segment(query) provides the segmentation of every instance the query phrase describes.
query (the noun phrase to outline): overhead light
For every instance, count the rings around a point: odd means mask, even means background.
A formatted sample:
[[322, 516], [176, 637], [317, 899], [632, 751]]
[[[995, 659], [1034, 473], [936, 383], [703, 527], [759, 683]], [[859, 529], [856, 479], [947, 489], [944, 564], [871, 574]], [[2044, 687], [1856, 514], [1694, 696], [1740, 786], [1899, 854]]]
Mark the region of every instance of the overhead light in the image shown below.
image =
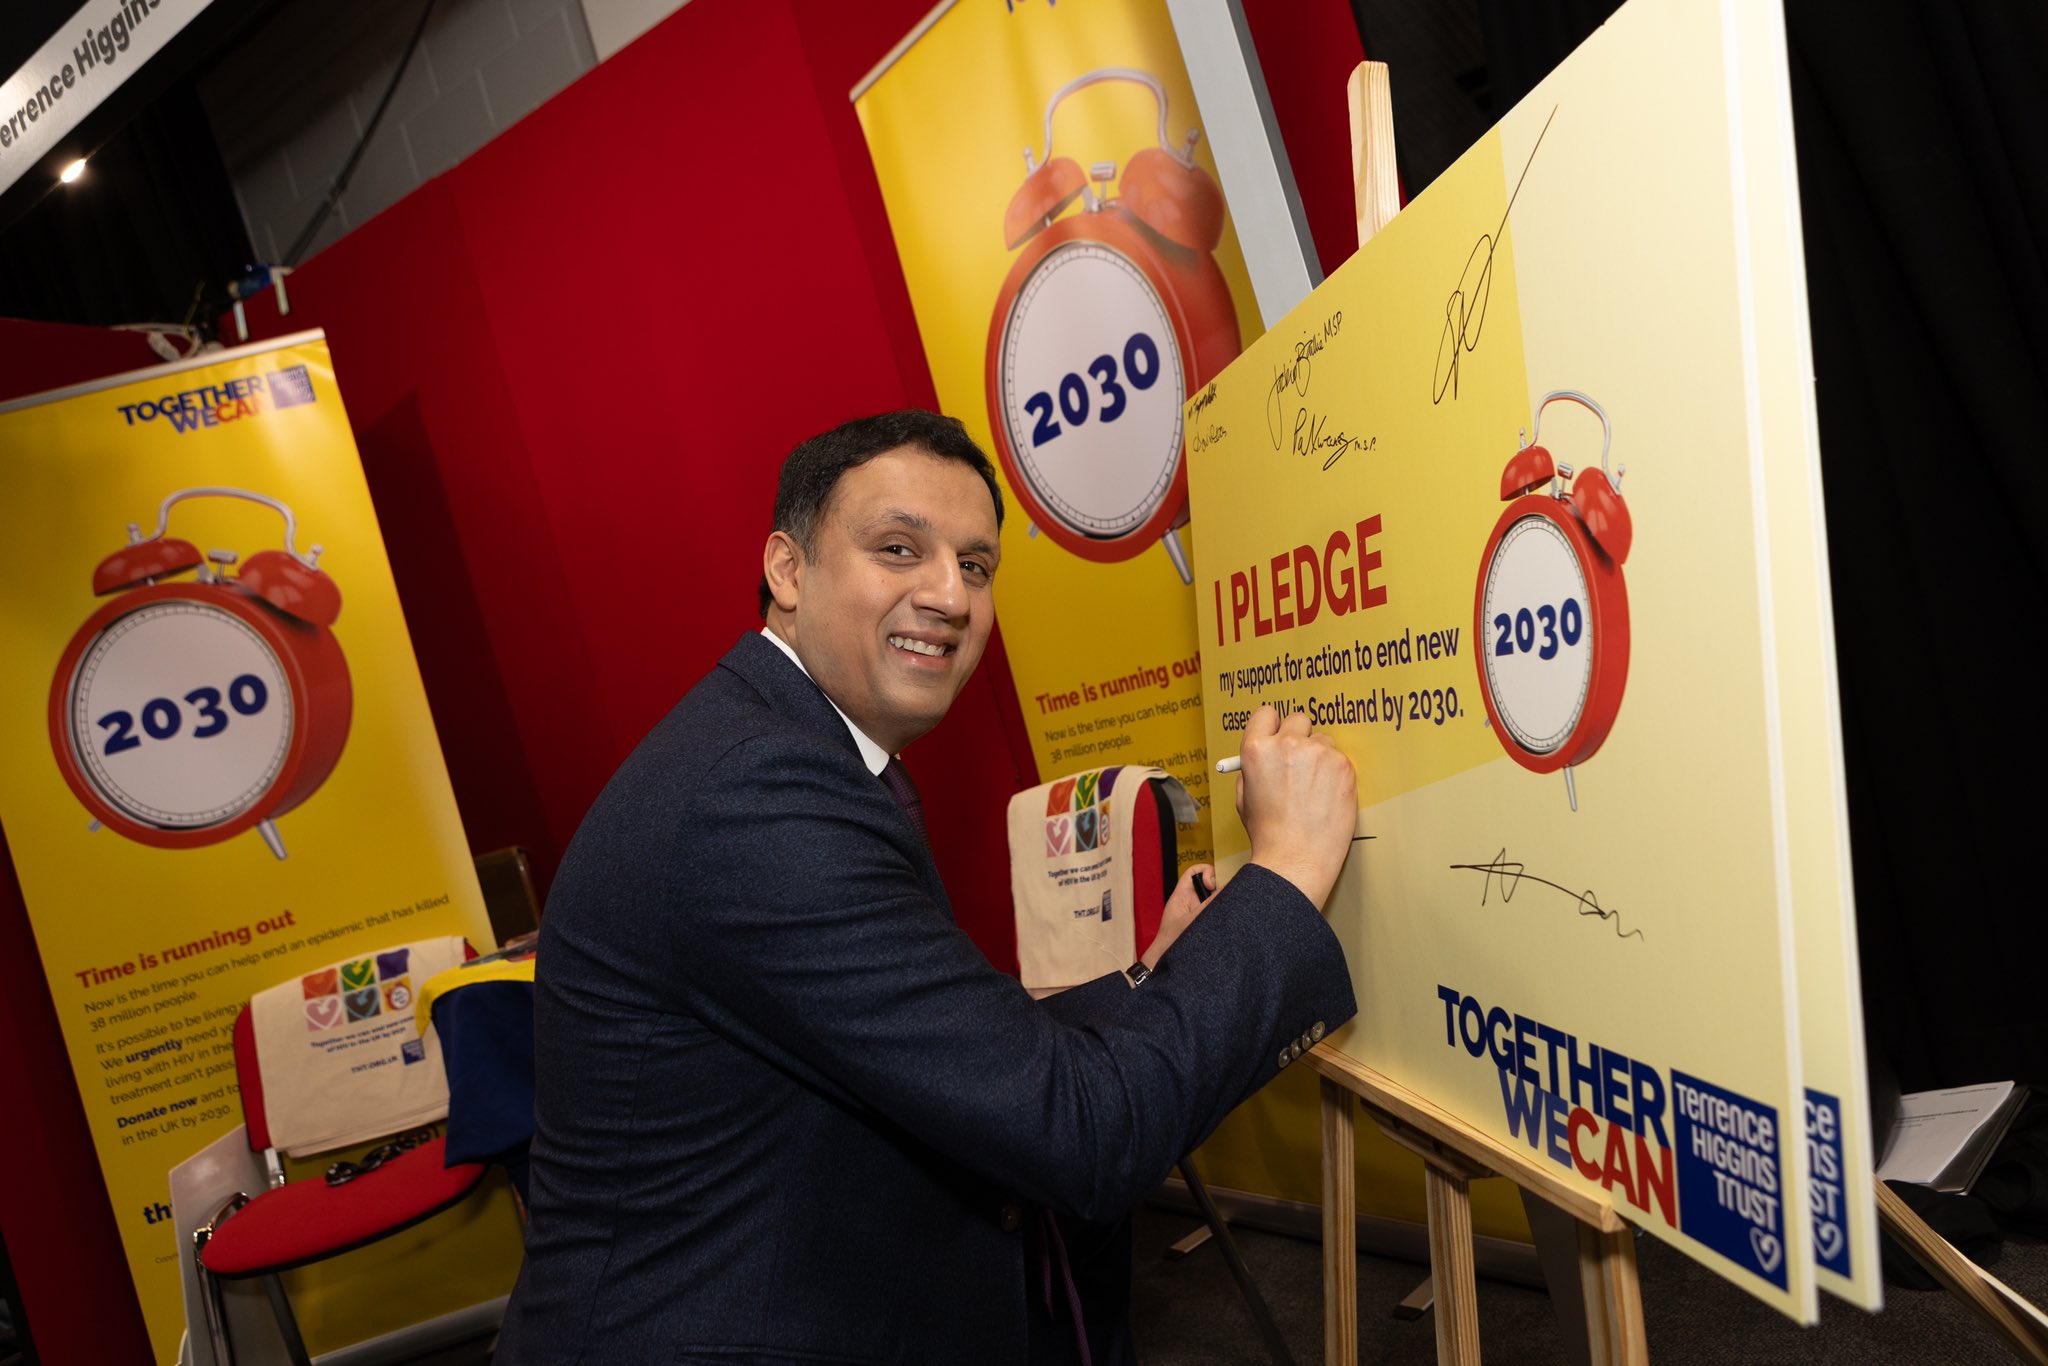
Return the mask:
[[82, 158], [73, 161], [64, 167], [60, 175], [60, 182], [67, 184], [74, 183], [81, 177], [86, 167], [86, 161]]

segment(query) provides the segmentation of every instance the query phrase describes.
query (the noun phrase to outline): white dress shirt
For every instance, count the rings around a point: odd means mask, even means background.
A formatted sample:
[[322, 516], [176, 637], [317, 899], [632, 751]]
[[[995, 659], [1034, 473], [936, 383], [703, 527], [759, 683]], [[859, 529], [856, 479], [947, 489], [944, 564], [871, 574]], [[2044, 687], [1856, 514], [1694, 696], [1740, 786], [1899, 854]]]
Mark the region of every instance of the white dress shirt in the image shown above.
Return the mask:
[[[834, 711], [841, 716], [857, 746], [866, 766], [873, 775], [879, 776], [890, 760], [890, 754], [863, 731], [833, 702]], [[765, 626], [760, 633], [775, 645], [809, 678], [808, 671], [794, 649], [775, 632]], [[828, 702], [833, 700], [827, 695]]]

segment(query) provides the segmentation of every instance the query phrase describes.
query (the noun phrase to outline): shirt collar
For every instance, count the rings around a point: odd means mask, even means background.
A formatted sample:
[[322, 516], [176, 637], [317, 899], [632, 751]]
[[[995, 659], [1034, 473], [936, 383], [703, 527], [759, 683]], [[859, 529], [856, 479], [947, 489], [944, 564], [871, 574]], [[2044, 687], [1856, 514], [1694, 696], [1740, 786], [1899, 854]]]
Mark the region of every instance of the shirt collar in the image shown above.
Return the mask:
[[[824, 694], [847, 727], [867, 768], [872, 774], [879, 776], [890, 760], [890, 754], [873, 740], [852, 721], [829, 695]], [[782, 651], [809, 678], [809, 674], [794, 649], [775, 632], [765, 627], [759, 633]]]

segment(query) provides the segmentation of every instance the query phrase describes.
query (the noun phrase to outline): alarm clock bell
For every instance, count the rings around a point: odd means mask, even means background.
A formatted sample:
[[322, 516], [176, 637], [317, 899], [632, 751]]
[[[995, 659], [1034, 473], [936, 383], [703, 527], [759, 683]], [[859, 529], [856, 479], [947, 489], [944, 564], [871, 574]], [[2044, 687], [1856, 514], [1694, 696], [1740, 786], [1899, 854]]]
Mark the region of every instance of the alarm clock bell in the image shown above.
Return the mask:
[[[1225, 212], [1221, 192], [1192, 156], [1200, 131], [1191, 128], [1177, 148], [1168, 140], [1166, 91], [1155, 75], [1113, 66], [1085, 73], [1054, 91], [1046, 107], [1044, 157], [1025, 149], [1026, 176], [1004, 213], [1004, 243], [1019, 253], [995, 300], [987, 350], [986, 391], [998, 458], [1031, 526], [1071, 553], [1098, 563], [1125, 561], [1160, 541], [1184, 583], [1193, 579], [1177, 530], [1188, 521], [1181, 404], [1239, 351], [1235, 307], [1212, 253], [1222, 239]], [[1054, 115], [1067, 96], [1102, 82], [1135, 83], [1153, 93], [1158, 113], [1157, 142], [1130, 155], [1119, 179], [1113, 160], [1082, 165], [1054, 152]]]
[[[1537, 406], [1535, 436], [1519, 446], [1500, 476], [1499, 497], [1505, 504], [1481, 556], [1475, 598], [1475, 658], [1488, 724], [1510, 758], [1533, 772], [1563, 771], [1570, 807], [1578, 809], [1572, 769], [1595, 754], [1614, 724], [1625, 688], [1629, 643], [1626, 589], [1621, 567], [1632, 546], [1632, 518], [1619, 490], [1625, 467], [1607, 470], [1613, 428], [1603, 408], [1581, 392], [1562, 390], [1547, 394]], [[1600, 466], [1575, 471], [1540, 444], [1543, 410], [1559, 399], [1574, 402], [1598, 416], [1604, 432]]]

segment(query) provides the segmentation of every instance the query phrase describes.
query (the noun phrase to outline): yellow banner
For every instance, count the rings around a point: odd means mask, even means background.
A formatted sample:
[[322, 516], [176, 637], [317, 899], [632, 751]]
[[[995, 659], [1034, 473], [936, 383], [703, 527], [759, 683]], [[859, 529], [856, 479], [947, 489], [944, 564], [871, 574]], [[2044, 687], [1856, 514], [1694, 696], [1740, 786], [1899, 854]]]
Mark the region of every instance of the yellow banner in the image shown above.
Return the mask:
[[[1252, 294], [1163, 0], [1044, 6], [968, 0], [944, 6], [855, 94], [940, 403], [999, 458], [1009, 510], [997, 583], [1003, 634], [1038, 768], [1047, 777], [1119, 763], [1164, 767], [1206, 808], [1208, 791], [1188, 555], [1201, 524], [1189, 524], [1181, 404], [1260, 330]], [[1184, 863], [1210, 857], [1207, 820], [1181, 843]]]
[[[1874, 1303], [1869, 1171], [1839, 766], [1833, 731], [1825, 593], [1781, 23], [1770, 7], [1635, 0], [1353, 258], [1189, 405], [1195, 518], [1207, 528], [1197, 560], [1209, 750], [1227, 755], [1253, 706], [1307, 711], [1359, 767], [1359, 837], [1328, 911], [1350, 957], [1362, 1009], [1337, 1045], [1555, 1172], [1792, 1317], [1813, 1318], [1816, 1282]], [[1227, 869], [1247, 853], [1243, 827], [1219, 799], [1215, 842]]]
[[[16, 556], [0, 592], [0, 812], [157, 1359], [175, 1361], [184, 1314], [166, 1171], [242, 1122], [229, 1026], [253, 992], [377, 948], [453, 933], [487, 946], [490, 931], [326, 343], [312, 333], [23, 400], [0, 409], [0, 532]], [[428, 1277], [384, 1266], [374, 1250], [353, 1254], [349, 1278], [295, 1272], [294, 1301], [313, 1351], [339, 1346], [506, 1293], [518, 1262], [517, 1222], [494, 1204], [488, 1218], [453, 1219]], [[381, 989], [334, 1001], [350, 1019], [411, 1006]]]

